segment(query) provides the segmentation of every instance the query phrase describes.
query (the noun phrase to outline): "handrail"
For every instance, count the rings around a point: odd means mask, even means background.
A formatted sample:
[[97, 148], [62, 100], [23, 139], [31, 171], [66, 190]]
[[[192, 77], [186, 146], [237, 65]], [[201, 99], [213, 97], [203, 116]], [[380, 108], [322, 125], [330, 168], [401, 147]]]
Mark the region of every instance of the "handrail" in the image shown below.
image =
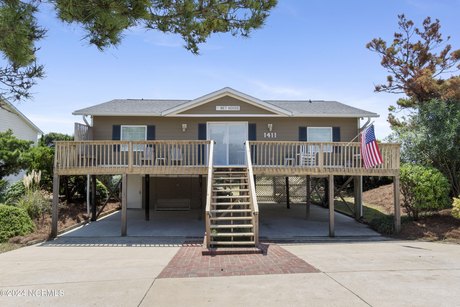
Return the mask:
[[256, 246], [258, 245], [259, 237], [259, 231], [258, 218], [259, 210], [258, 206], [256, 193], [255, 188], [254, 174], [253, 173], [251, 155], [249, 141], [245, 142], [246, 152], [246, 157], [248, 173], [249, 188], [250, 198], [250, 204], [252, 211], [253, 216], [254, 238]]
[[92, 172], [109, 168], [117, 172], [141, 172], [142, 170], [157, 169], [171, 167], [177, 168], [196, 167], [206, 168], [206, 159], [205, 146], [211, 142], [207, 140], [170, 140], [136, 141], [97, 140], [95, 141], [59, 141], [55, 142], [55, 170], [59, 172], [61, 170], [72, 172], [76, 171], [81, 172], [90, 169]]
[[213, 157], [214, 143], [212, 140], [209, 145], [208, 158], [208, 167], [207, 186], [206, 203], [205, 210], [206, 232], [206, 245], [208, 249], [210, 246], [210, 238], [211, 234], [210, 225], [211, 210], [212, 192], [213, 170]]
[[291, 141], [249, 141], [250, 149], [252, 156], [253, 167], [256, 172], [260, 169], [281, 168], [287, 169], [291, 168], [300, 171], [309, 171], [317, 173], [332, 172], [341, 173], [360, 174], [364, 175], [368, 173], [372, 173], [391, 174], [399, 172], [399, 156], [400, 144], [388, 143], [380, 143], [379, 147], [383, 159], [383, 163], [370, 169], [364, 169], [361, 153], [361, 147], [359, 142], [313, 142]]

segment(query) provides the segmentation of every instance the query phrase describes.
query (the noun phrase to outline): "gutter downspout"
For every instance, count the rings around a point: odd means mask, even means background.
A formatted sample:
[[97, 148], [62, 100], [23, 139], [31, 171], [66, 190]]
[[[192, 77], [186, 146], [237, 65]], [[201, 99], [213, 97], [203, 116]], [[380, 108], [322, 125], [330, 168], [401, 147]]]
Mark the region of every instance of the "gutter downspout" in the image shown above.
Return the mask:
[[[91, 175], [87, 174], [87, 190], [86, 188], [87, 194], [86, 196], [87, 212], [88, 217], [90, 214], [90, 176]], [[88, 127], [92, 127], [91, 126], [88, 122], [86, 116], [88, 115], [82, 115], [82, 118], [85, 123]], [[92, 192], [95, 193], [95, 191]]]

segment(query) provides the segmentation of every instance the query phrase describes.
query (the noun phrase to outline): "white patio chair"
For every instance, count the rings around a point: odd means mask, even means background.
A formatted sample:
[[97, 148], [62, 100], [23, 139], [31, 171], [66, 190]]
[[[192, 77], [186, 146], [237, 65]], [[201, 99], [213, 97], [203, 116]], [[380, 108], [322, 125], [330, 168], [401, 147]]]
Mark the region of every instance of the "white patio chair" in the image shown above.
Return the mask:
[[300, 147], [299, 156], [299, 165], [302, 166], [316, 166], [316, 151], [314, 150], [314, 146], [301, 145]]

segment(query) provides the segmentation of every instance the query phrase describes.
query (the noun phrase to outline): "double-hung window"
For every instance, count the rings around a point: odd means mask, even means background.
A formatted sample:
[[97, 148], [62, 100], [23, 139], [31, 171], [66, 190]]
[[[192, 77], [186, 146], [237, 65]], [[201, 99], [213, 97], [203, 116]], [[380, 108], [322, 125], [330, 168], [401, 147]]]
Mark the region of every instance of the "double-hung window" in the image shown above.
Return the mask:
[[[307, 127], [307, 141], [312, 142], [332, 142], [333, 140], [333, 136], [332, 127]], [[323, 147], [323, 151], [326, 152], [332, 152], [332, 146], [330, 145], [326, 145], [324, 146]], [[312, 146], [311, 150], [318, 152], [319, 150], [319, 146], [314, 145], [316, 146]]]
[[[147, 126], [143, 125], [122, 125], [121, 128], [121, 132], [120, 136], [122, 141], [142, 141], [147, 139]], [[140, 151], [144, 150], [144, 145], [140, 144], [135, 144], [137, 145], [133, 145], [133, 150], [136, 151]], [[123, 151], [127, 151], [128, 149], [127, 145], [122, 145], [121, 150]]]

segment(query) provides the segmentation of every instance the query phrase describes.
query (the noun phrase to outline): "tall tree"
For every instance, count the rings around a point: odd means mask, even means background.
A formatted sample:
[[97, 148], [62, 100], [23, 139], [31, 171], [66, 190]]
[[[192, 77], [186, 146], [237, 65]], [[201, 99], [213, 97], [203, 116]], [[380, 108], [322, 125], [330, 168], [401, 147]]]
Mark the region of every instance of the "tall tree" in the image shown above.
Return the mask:
[[9, 175], [16, 174], [27, 166], [24, 157], [24, 153], [30, 149], [32, 142], [17, 139], [13, 134], [12, 130], [8, 130], [5, 132], [0, 132], [0, 179]]
[[45, 29], [37, 25], [36, 16], [38, 7], [43, 1], [52, 4], [59, 18], [62, 22], [79, 24], [85, 31], [85, 37], [92, 44], [101, 50], [120, 43], [124, 31], [134, 26], [139, 26], [147, 29], [180, 35], [185, 42], [185, 48], [195, 54], [199, 54], [199, 45], [205, 42], [214, 33], [230, 33], [235, 36], [248, 36], [252, 30], [260, 28], [268, 16], [270, 11], [276, 4], [278, 0], [182, 0], [178, 1], [164, 0], [93, 0], [89, 1], [59, 0], [40, 1], [36, 0], [23, 1], [15, 0], [0, 0], [0, 51], [7, 63], [0, 68], [0, 97], [14, 99], [18, 99], [30, 96], [30, 89], [35, 83], [37, 78], [43, 77], [43, 66], [36, 64], [36, 43], [45, 36]]
[[12, 99], [17, 100], [23, 97], [28, 98], [30, 95], [29, 91], [35, 83], [37, 78], [43, 78], [43, 66], [37, 64], [36, 57], [37, 48], [34, 44], [45, 36], [45, 30], [37, 25], [35, 15], [37, 12], [37, 6], [33, 3], [26, 3], [19, 1], [6, 1], [2, 0], [0, 3], [0, 52], [3, 56], [4, 60], [0, 68], [0, 107], [4, 106], [3, 99]]
[[[420, 105], [433, 99], [441, 99], [446, 100], [453, 99], [460, 100], [460, 76], [452, 75], [453, 71], [460, 69], [460, 49], [452, 50], [452, 46], [447, 43], [451, 37], [444, 39], [440, 31], [441, 27], [439, 20], [432, 21], [429, 16], [424, 20], [421, 28], [415, 26], [413, 21], [408, 19], [403, 15], [398, 15], [398, 21], [399, 31], [394, 34], [393, 42], [388, 43], [381, 38], [375, 38], [365, 46], [381, 56], [381, 64], [389, 74], [385, 83], [376, 85], [374, 91], [391, 93], [406, 94], [407, 98], [399, 99], [396, 104], [400, 108], [410, 108], [417, 109]], [[400, 124], [394, 116], [395, 107], [390, 107], [390, 123], [395, 125]]]

